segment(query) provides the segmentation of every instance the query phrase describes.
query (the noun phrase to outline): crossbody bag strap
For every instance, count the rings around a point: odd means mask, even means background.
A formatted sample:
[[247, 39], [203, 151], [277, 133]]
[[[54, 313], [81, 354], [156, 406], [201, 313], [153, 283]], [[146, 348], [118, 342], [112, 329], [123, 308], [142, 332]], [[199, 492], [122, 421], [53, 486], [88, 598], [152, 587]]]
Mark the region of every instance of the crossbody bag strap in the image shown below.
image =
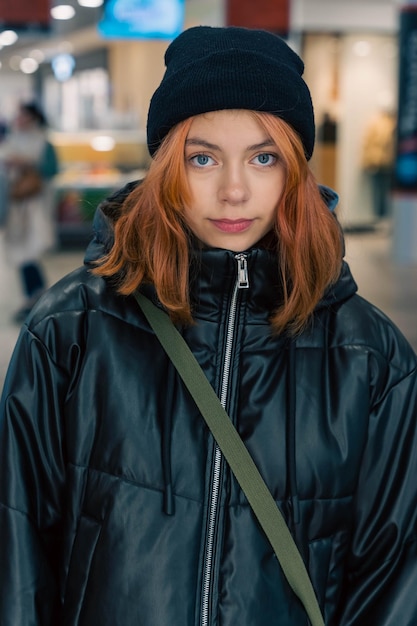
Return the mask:
[[277, 505], [256, 466], [246, 447], [189, 347], [168, 316], [143, 295], [137, 292], [134, 296], [148, 321], [192, 396], [228, 464], [233, 472], [253, 511], [271, 544], [289, 584], [304, 606], [312, 626], [325, 626], [315, 593], [303, 561], [286, 523]]

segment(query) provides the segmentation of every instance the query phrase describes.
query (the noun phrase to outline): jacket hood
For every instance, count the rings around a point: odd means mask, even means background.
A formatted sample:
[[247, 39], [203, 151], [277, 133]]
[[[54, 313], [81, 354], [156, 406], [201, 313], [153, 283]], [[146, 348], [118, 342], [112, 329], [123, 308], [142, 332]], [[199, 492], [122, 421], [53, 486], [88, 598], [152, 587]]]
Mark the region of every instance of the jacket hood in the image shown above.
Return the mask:
[[[133, 181], [117, 191], [98, 205], [93, 222], [93, 237], [87, 248], [84, 260], [85, 265], [89, 265], [100, 258], [110, 250], [113, 244], [114, 238], [113, 226], [120, 216], [122, 207], [124, 201], [141, 181]], [[341, 302], [352, 296], [358, 289], [347, 263], [343, 261], [340, 275], [338, 281], [328, 289], [319, 303], [317, 309], [323, 309]], [[325, 186], [319, 186], [323, 198], [330, 211], [334, 211], [338, 203], [338, 196], [334, 190]], [[213, 258], [213, 250], [208, 250], [207, 254]], [[220, 256], [224, 256], [221, 252], [217, 252]]]

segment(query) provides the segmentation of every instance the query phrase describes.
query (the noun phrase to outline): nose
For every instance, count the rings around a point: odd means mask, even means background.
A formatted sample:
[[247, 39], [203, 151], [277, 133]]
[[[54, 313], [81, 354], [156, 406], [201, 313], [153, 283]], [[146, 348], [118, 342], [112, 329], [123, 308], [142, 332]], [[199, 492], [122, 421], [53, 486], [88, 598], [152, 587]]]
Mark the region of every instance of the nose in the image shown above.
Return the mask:
[[239, 164], [228, 164], [223, 167], [219, 188], [219, 196], [222, 203], [226, 203], [232, 205], [238, 205], [244, 203], [249, 198], [250, 192], [248, 181], [245, 175], [244, 168]]

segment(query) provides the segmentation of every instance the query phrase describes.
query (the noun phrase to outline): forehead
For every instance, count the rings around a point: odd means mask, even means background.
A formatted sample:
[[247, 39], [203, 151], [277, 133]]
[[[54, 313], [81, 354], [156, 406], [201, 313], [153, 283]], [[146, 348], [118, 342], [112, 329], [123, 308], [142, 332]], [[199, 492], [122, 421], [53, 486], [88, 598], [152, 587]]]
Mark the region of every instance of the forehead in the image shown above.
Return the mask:
[[251, 120], [255, 122], [256, 121], [250, 111], [242, 109], [225, 109], [223, 110], [212, 111], [196, 115], [193, 120], [193, 124], [201, 125], [202, 124], [214, 124], [222, 122], [245, 121]]
[[201, 136], [206, 137], [207, 133], [212, 137], [225, 140], [231, 137], [239, 138], [245, 143], [253, 143], [266, 140], [269, 136], [261, 124], [249, 110], [233, 109], [229, 110], [221, 110], [201, 114], [193, 118], [188, 135], [188, 137]]

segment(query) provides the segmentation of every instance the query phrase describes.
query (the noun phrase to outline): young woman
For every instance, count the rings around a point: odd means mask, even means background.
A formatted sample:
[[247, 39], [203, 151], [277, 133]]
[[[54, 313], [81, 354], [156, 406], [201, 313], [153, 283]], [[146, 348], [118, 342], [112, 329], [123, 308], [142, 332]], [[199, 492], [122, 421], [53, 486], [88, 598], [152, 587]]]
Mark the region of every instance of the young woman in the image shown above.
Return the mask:
[[192, 350], [247, 447], [284, 516], [305, 562], [327, 626], [410, 626], [417, 621], [417, 486], [417, 396], [416, 356], [395, 326], [379, 311], [356, 294], [356, 285], [343, 258], [342, 236], [334, 214], [335, 194], [318, 186], [308, 167], [314, 141], [313, 112], [300, 58], [279, 38], [267, 32], [234, 28], [195, 27], [183, 33], [167, 48], [167, 71], [150, 104], [147, 143], [154, 160], [145, 179], [124, 189], [98, 207], [95, 223], [96, 235], [86, 255], [86, 264], [52, 287], [39, 301], [22, 329], [5, 383], [0, 421], [0, 623], [6, 625], [237, 626], [308, 626], [307, 614], [285, 580], [279, 563], [193, 401], [138, 306], [134, 295], [137, 289], [168, 313]]

